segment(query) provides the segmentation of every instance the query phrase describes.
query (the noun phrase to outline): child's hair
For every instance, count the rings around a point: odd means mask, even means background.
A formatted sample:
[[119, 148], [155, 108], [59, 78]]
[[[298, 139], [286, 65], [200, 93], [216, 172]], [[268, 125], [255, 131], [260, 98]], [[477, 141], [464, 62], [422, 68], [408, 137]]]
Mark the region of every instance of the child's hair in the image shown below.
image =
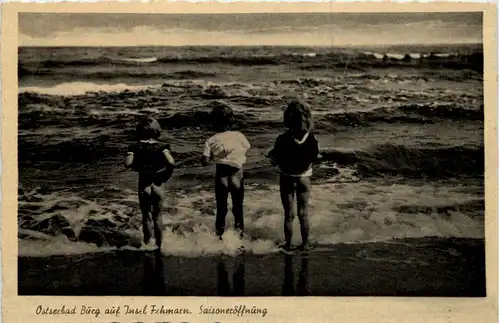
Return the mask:
[[313, 122], [311, 109], [305, 104], [301, 102], [295, 100], [290, 102], [284, 112], [284, 126], [293, 131], [300, 131], [307, 132], [312, 131], [313, 127]]
[[139, 122], [136, 127], [136, 134], [139, 140], [156, 139], [158, 139], [161, 135], [161, 127], [157, 120], [151, 117], [146, 117], [139, 121]]
[[230, 130], [233, 124], [233, 120], [234, 116], [233, 110], [229, 107], [225, 105], [217, 105], [212, 109], [211, 114], [212, 124], [216, 131], [225, 131]]

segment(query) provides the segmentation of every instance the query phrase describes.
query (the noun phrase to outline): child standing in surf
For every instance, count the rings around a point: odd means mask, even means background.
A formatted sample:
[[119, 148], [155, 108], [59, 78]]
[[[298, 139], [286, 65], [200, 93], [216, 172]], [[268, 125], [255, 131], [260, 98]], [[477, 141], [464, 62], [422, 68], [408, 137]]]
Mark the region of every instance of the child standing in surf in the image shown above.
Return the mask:
[[309, 201], [311, 193], [311, 188], [310, 177], [312, 174], [312, 164], [318, 159], [319, 153], [319, 145], [312, 131], [313, 127], [312, 113], [309, 107], [302, 103], [297, 101], [292, 101], [287, 107], [284, 112], [284, 124], [287, 129], [283, 134], [279, 135], [275, 142], [274, 147], [268, 155], [273, 165], [278, 165], [280, 172], [280, 195], [284, 210], [284, 227], [285, 243], [281, 246], [286, 250], [291, 250], [292, 228], [295, 211], [295, 195], [297, 198], [297, 213], [299, 220], [301, 229], [302, 243], [299, 248], [302, 250], [307, 250], [311, 248], [309, 241]]
[[153, 118], [149, 117], [144, 119], [139, 122], [136, 128], [137, 142], [129, 146], [127, 154], [124, 163], [126, 168], [130, 168], [138, 173], [138, 194], [140, 207], [142, 214], [143, 236], [145, 248], [154, 249], [153, 234], [156, 241], [156, 248], [161, 248], [162, 238], [162, 225], [161, 208], [164, 200], [163, 191], [164, 185], [172, 175], [175, 161], [171, 155], [169, 145], [158, 141], [161, 134], [161, 128], [158, 122]]
[[222, 236], [225, 230], [225, 221], [228, 210], [228, 195], [231, 194], [232, 202], [233, 206], [232, 211], [234, 218], [234, 224], [235, 230], [239, 232], [242, 238], [244, 229], [243, 209], [244, 191], [243, 166], [246, 161], [246, 154], [251, 146], [246, 137], [240, 132], [231, 130], [233, 123], [233, 110], [226, 106], [215, 106], [211, 112], [212, 125], [216, 133], [205, 141], [202, 162], [205, 166], [209, 164], [210, 160], [214, 161], [216, 165], [215, 185], [216, 205], [217, 209], [216, 214], [216, 234], [222, 241]]

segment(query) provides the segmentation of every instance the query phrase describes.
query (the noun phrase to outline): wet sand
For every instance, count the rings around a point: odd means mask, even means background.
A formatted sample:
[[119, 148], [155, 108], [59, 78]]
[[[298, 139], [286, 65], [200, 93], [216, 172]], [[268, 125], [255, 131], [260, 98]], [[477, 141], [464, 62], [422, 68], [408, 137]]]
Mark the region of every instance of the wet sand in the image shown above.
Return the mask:
[[18, 291], [20, 295], [112, 295], [129, 296], [152, 295], [185, 296], [411, 296], [479, 297], [485, 296], [485, 251], [484, 240], [426, 238], [373, 243], [340, 245], [319, 248], [308, 254], [287, 255], [280, 253], [261, 255], [247, 254], [234, 257], [224, 256], [210, 256], [190, 258], [126, 250], [80, 255], [54, 256], [41, 258], [18, 257]]

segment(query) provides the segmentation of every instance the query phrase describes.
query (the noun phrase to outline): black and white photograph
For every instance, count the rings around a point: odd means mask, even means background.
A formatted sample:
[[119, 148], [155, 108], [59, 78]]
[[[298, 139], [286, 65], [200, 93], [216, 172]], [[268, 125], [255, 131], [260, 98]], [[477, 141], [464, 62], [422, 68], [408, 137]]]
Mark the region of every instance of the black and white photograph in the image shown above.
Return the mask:
[[17, 242], [18, 258], [17, 295], [74, 296], [358, 296], [486, 297], [486, 290], [483, 12], [368, 12], [264, 13], [18, 13], [18, 100], [17, 151], [18, 175]]

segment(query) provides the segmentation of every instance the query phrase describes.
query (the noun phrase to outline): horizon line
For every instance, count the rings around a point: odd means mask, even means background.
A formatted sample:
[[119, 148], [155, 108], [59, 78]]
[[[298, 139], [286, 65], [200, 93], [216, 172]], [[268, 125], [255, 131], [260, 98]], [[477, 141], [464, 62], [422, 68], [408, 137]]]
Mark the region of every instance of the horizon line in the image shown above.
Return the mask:
[[429, 47], [434, 46], [440, 46], [467, 45], [471, 46], [476, 45], [484, 46], [484, 42], [457, 42], [455, 43], [411, 43], [389, 44], [367, 44], [345, 45], [268, 45], [211, 45], [165, 45], [161, 44], [141, 45], [128, 45], [124, 46], [116, 45], [105, 45], [107, 46], [99, 45], [82, 45], [84, 46], [76, 45], [18, 45], [18, 48], [65, 48], [69, 47], [74, 48], [88, 48], [111, 47], [131, 48], [136, 47], [174, 47], [178, 48], [189, 47], [260, 47], [267, 48], [271, 47], [308, 48], [348, 48], [371, 47], [405, 46], [425, 46]]

